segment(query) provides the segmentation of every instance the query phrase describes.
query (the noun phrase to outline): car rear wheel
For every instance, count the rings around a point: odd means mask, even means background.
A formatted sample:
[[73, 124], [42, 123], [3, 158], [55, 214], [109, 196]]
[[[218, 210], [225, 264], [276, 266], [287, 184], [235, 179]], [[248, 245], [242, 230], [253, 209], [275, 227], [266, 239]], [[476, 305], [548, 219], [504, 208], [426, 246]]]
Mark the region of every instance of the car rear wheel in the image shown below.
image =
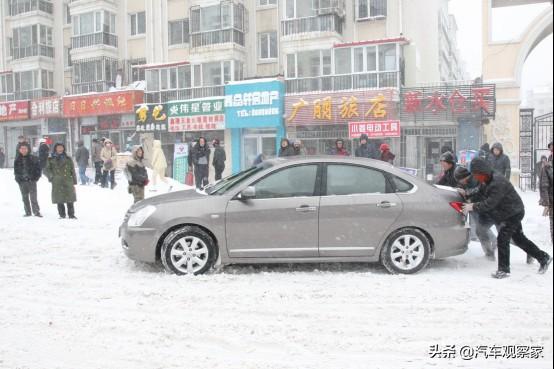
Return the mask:
[[213, 240], [205, 231], [198, 227], [192, 226], [186, 226], [170, 233], [164, 240], [161, 250], [161, 260], [166, 271], [179, 275], [197, 275], [205, 273], [213, 265], [215, 254], [215, 244]]
[[403, 229], [392, 234], [388, 239], [385, 246], [381, 252], [381, 262], [388, 271], [393, 274], [414, 274], [426, 267], [430, 260], [431, 253], [429, 240], [424, 233], [416, 229]]

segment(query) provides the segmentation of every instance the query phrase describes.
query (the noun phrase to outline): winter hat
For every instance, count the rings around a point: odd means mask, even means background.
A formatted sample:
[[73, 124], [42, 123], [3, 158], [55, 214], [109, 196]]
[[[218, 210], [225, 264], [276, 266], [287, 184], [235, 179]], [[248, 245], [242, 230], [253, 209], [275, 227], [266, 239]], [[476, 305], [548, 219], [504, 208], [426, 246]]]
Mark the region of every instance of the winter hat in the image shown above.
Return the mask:
[[390, 151], [390, 146], [388, 144], [384, 143], [380, 145], [380, 151]]
[[442, 154], [440, 158], [440, 161], [443, 161], [451, 164], [455, 164], [455, 160], [454, 155], [450, 152], [446, 152]]
[[459, 181], [464, 179], [470, 176], [471, 174], [465, 167], [461, 166], [458, 166], [454, 172], [454, 177], [456, 181]]
[[218, 138], [214, 138], [216, 139], [213, 139], [212, 144], [215, 145], [220, 145], [220, 140]]
[[493, 152], [494, 149], [499, 149], [501, 154], [503, 153], [503, 147], [501, 143], [498, 142], [493, 144], [490, 151], [491, 151], [492, 154]]
[[482, 145], [480, 149], [481, 150], [487, 152], [491, 151], [490, 150], [490, 147], [488, 143], [486, 143]]
[[360, 141], [365, 140], [366, 140], [367, 142], [368, 138], [367, 134], [362, 134], [360, 138]]
[[487, 160], [486, 160], [482, 158], [476, 158], [471, 161], [471, 174], [485, 174], [489, 175], [492, 174], [492, 169]]
[[548, 145], [547, 147], [550, 149], [553, 145], [553, 144], [552, 140]]

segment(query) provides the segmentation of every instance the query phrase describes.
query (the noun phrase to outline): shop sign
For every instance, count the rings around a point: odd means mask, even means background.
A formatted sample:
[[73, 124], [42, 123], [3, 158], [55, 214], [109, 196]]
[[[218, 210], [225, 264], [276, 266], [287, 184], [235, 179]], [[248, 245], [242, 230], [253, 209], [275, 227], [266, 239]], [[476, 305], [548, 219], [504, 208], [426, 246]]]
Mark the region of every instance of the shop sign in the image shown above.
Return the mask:
[[330, 124], [345, 123], [354, 119], [366, 120], [376, 120], [397, 119], [397, 103], [393, 101], [393, 90], [381, 90], [379, 91], [371, 91], [342, 93], [297, 95], [287, 96], [286, 117], [286, 124], [291, 125]]
[[56, 97], [43, 99], [33, 100], [30, 103], [30, 111], [31, 119], [50, 117], [61, 117], [62, 113], [62, 106], [60, 98]]
[[29, 100], [25, 101], [0, 102], [0, 121], [26, 120], [29, 119]]
[[167, 131], [167, 124], [168, 120], [166, 112], [166, 106], [163, 104], [143, 104], [136, 107], [135, 114], [135, 128], [137, 132], [157, 132]]
[[67, 96], [63, 98], [63, 111], [64, 117], [69, 118], [88, 116], [95, 116], [133, 113], [135, 105], [143, 102], [144, 91], [140, 90], [133, 90], [131, 91], [124, 91], [74, 96]]
[[431, 121], [444, 120], [455, 121], [460, 117], [477, 115], [481, 118], [494, 118], [496, 111], [496, 84], [474, 84], [470, 85], [444, 84], [446, 85], [409, 88], [402, 88], [400, 95], [400, 108], [402, 120], [416, 120]]
[[363, 134], [367, 135], [369, 139], [375, 138], [379, 138], [400, 137], [401, 134], [400, 121], [396, 120], [390, 120], [386, 121], [380, 121], [358, 122], [349, 122], [349, 138], [359, 138]]
[[129, 114], [121, 116], [120, 128], [125, 129], [135, 129], [135, 118], [133, 114]]
[[229, 84], [225, 86], [225, 119], [227, 128], [248, 128], [277, 127], [282, 125], [282, 119], [284, 111], [284, 84], [278, 80], [267, 80], [262, 82], [249, 81]]
[[174, 150], [173, 173], [173, 178], [181, 183], [185, 183], [186, 176], [188, 165], [189, 144], [183, 143], [176, 143]]
[[204, 99], [204, 100], [176, 102], [167, 104], [167, 110], [169, 115], [168, 120], [168, 128], [169, 132], [200, 131], [217, 130], [221, 130], [225, 129], [225, 111], [223, 99]]
[[116, 130], [120, 128], [120, 116], [103, 116], [98, 118], [98, 130]]

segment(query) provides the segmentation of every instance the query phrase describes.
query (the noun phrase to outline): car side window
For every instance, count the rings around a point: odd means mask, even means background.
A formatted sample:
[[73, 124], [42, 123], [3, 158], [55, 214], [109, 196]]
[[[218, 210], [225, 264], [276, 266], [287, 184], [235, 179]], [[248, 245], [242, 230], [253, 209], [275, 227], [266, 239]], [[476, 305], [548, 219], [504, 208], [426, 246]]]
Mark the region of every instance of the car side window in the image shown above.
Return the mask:
[[398, 177], [394, 176], [392, 176], [393, 182], [395, 186], [396, 192], [397, 193], [403, 193], [411, 191], [413, 189], [414, 185]]
[[364, 167], [348, 165], [327, 165], [327, 195], [341, 195], [364, 194], [374, 194], [387, 193], [387, 181], [385, 175], [379, 171]]
[[273, 173], [254, 184], [256, 193], [256, 199], [280, 198], [314, 196], [318, 165], [305, 165], [286, 168]]

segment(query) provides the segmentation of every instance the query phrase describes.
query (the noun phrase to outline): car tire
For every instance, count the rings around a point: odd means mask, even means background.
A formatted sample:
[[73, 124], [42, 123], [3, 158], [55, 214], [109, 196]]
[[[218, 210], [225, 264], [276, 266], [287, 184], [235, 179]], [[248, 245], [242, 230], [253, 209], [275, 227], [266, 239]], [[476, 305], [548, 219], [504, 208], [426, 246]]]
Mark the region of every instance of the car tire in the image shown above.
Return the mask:
[[212, 237], [201, 228], [194, 226], [185, 226], [172, 232], [165, 238], [161, 248], [161, 260], [164, 267], [167, 272], [179, 275], [187, 275], [191, 274], [196, 275], [202, 274], [209, 270], [213, 265], [216, 257], [216, 246]]
[[424, 233], [416, 229], [401, 229], [390, 235], [381, 251], [380, 258], [382, 265], [392, 274], [414, 274], [425, 268], [429, 263], [431, 256], [431, 251], [429, 239]]

